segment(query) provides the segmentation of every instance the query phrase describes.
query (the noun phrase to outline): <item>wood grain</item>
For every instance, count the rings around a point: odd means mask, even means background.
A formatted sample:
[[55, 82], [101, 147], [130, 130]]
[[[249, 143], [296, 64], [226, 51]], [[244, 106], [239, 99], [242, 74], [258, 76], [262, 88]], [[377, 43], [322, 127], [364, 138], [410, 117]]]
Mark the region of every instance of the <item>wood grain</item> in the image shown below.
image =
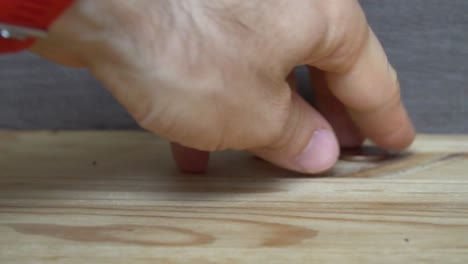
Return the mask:
[[178, 174], [170, 157], [168, 145], [163, 141], [143, 132], [27, 132], [3, 131], [0, 135], [0, 263], [317, 263], [468, 263], [468, 136], [419, 136], [411, 150], [391, 159], [377, 163], [341, 162], [331, 171], [321, 175], [309, 176], [296, 174], [275, 168], [244, 153], [226, 152], [213, 155], [208, 174], [199, 176]]

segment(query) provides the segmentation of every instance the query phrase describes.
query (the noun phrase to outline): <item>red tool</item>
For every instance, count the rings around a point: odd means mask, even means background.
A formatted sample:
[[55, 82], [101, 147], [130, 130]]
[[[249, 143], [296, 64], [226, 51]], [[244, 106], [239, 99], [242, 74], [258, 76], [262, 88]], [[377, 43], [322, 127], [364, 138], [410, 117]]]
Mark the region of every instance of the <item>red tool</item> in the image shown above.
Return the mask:
[[50, 25], [72, 4], [73, 0], [0, 0], [0, 53], [7, 53], [18, 52], [28, 48], [33, 44], [36, 38], [47, 36], [47, 31]]

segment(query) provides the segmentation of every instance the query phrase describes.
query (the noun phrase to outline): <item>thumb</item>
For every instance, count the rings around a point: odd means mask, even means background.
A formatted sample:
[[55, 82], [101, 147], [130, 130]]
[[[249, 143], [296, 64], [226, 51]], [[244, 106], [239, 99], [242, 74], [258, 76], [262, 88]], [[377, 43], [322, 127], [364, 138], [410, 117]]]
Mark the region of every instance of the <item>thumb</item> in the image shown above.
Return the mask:
[[249, 150], [254, 154], [274, 164], [287, 169], [303, 173], [318, 173], [326, 170], [330, 168], [336, 163], [339, 153], [339, 146], [335, 135], [329, 123], [312, 107], [301, 97], [293, 91], [288, 118], [282, 134], [273, 142], [268, 146]]

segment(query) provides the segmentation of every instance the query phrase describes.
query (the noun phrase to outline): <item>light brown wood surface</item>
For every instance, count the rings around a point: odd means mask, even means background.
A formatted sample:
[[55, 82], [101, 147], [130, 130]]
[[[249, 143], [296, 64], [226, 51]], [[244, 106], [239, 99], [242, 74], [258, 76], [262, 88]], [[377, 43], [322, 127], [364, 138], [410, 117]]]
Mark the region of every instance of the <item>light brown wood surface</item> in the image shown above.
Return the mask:
[[376, 163], [340, 162], [333, 171], [317, 176], [300, 175], [278, 169], [242, 153], [230, 152], [213, 154], [209, 173], [205, 175], [181, 175], [174, 167], [167, 143], [143, 132], [0, 132], [0, 263], [369, 263], [468, 263], [468, 136], [420, 136], [409, 152], [392, 159]]

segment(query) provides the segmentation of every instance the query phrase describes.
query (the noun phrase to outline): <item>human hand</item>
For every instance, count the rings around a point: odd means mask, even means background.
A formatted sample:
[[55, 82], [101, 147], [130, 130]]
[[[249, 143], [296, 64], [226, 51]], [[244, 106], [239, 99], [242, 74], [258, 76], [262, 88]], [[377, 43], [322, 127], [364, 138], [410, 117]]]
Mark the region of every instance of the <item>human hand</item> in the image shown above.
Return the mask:
[[[333, 166], [339, 154], [339, 146], [357, 146], [366, 138], [385, 148], [398, 150], [407, 147], [414, 139], [414, 130], [400, 99], [400, 91], [396, 73], [390, 65], [380, 44], [368, 25], [358, 2], [354, 0], [304, 0], [292, 1], [282, 0], [260, 1], [234, 0], [206, 1], [196, 0], [163, 1], [147, 0], [76, 0], [75, 4], [51, 27], [48, 38], [40, 40], [30, 50], [48, 59], [68, 66], [87, 67], [96, 78], [101, 81], [142, 127], [176, 144], [173, 150], [180, 166], [187, 170], [202, 170], [207, 158], [207, 153], [193, 150], [212, 151], [228, 149], [245, 150], [283, 168], [305, 173], [317, 173]], [[298, 65], [309, 65], [316, 91], [317, 109], [313, 108], [300, 97], [287, 80], [293, 68]]]

